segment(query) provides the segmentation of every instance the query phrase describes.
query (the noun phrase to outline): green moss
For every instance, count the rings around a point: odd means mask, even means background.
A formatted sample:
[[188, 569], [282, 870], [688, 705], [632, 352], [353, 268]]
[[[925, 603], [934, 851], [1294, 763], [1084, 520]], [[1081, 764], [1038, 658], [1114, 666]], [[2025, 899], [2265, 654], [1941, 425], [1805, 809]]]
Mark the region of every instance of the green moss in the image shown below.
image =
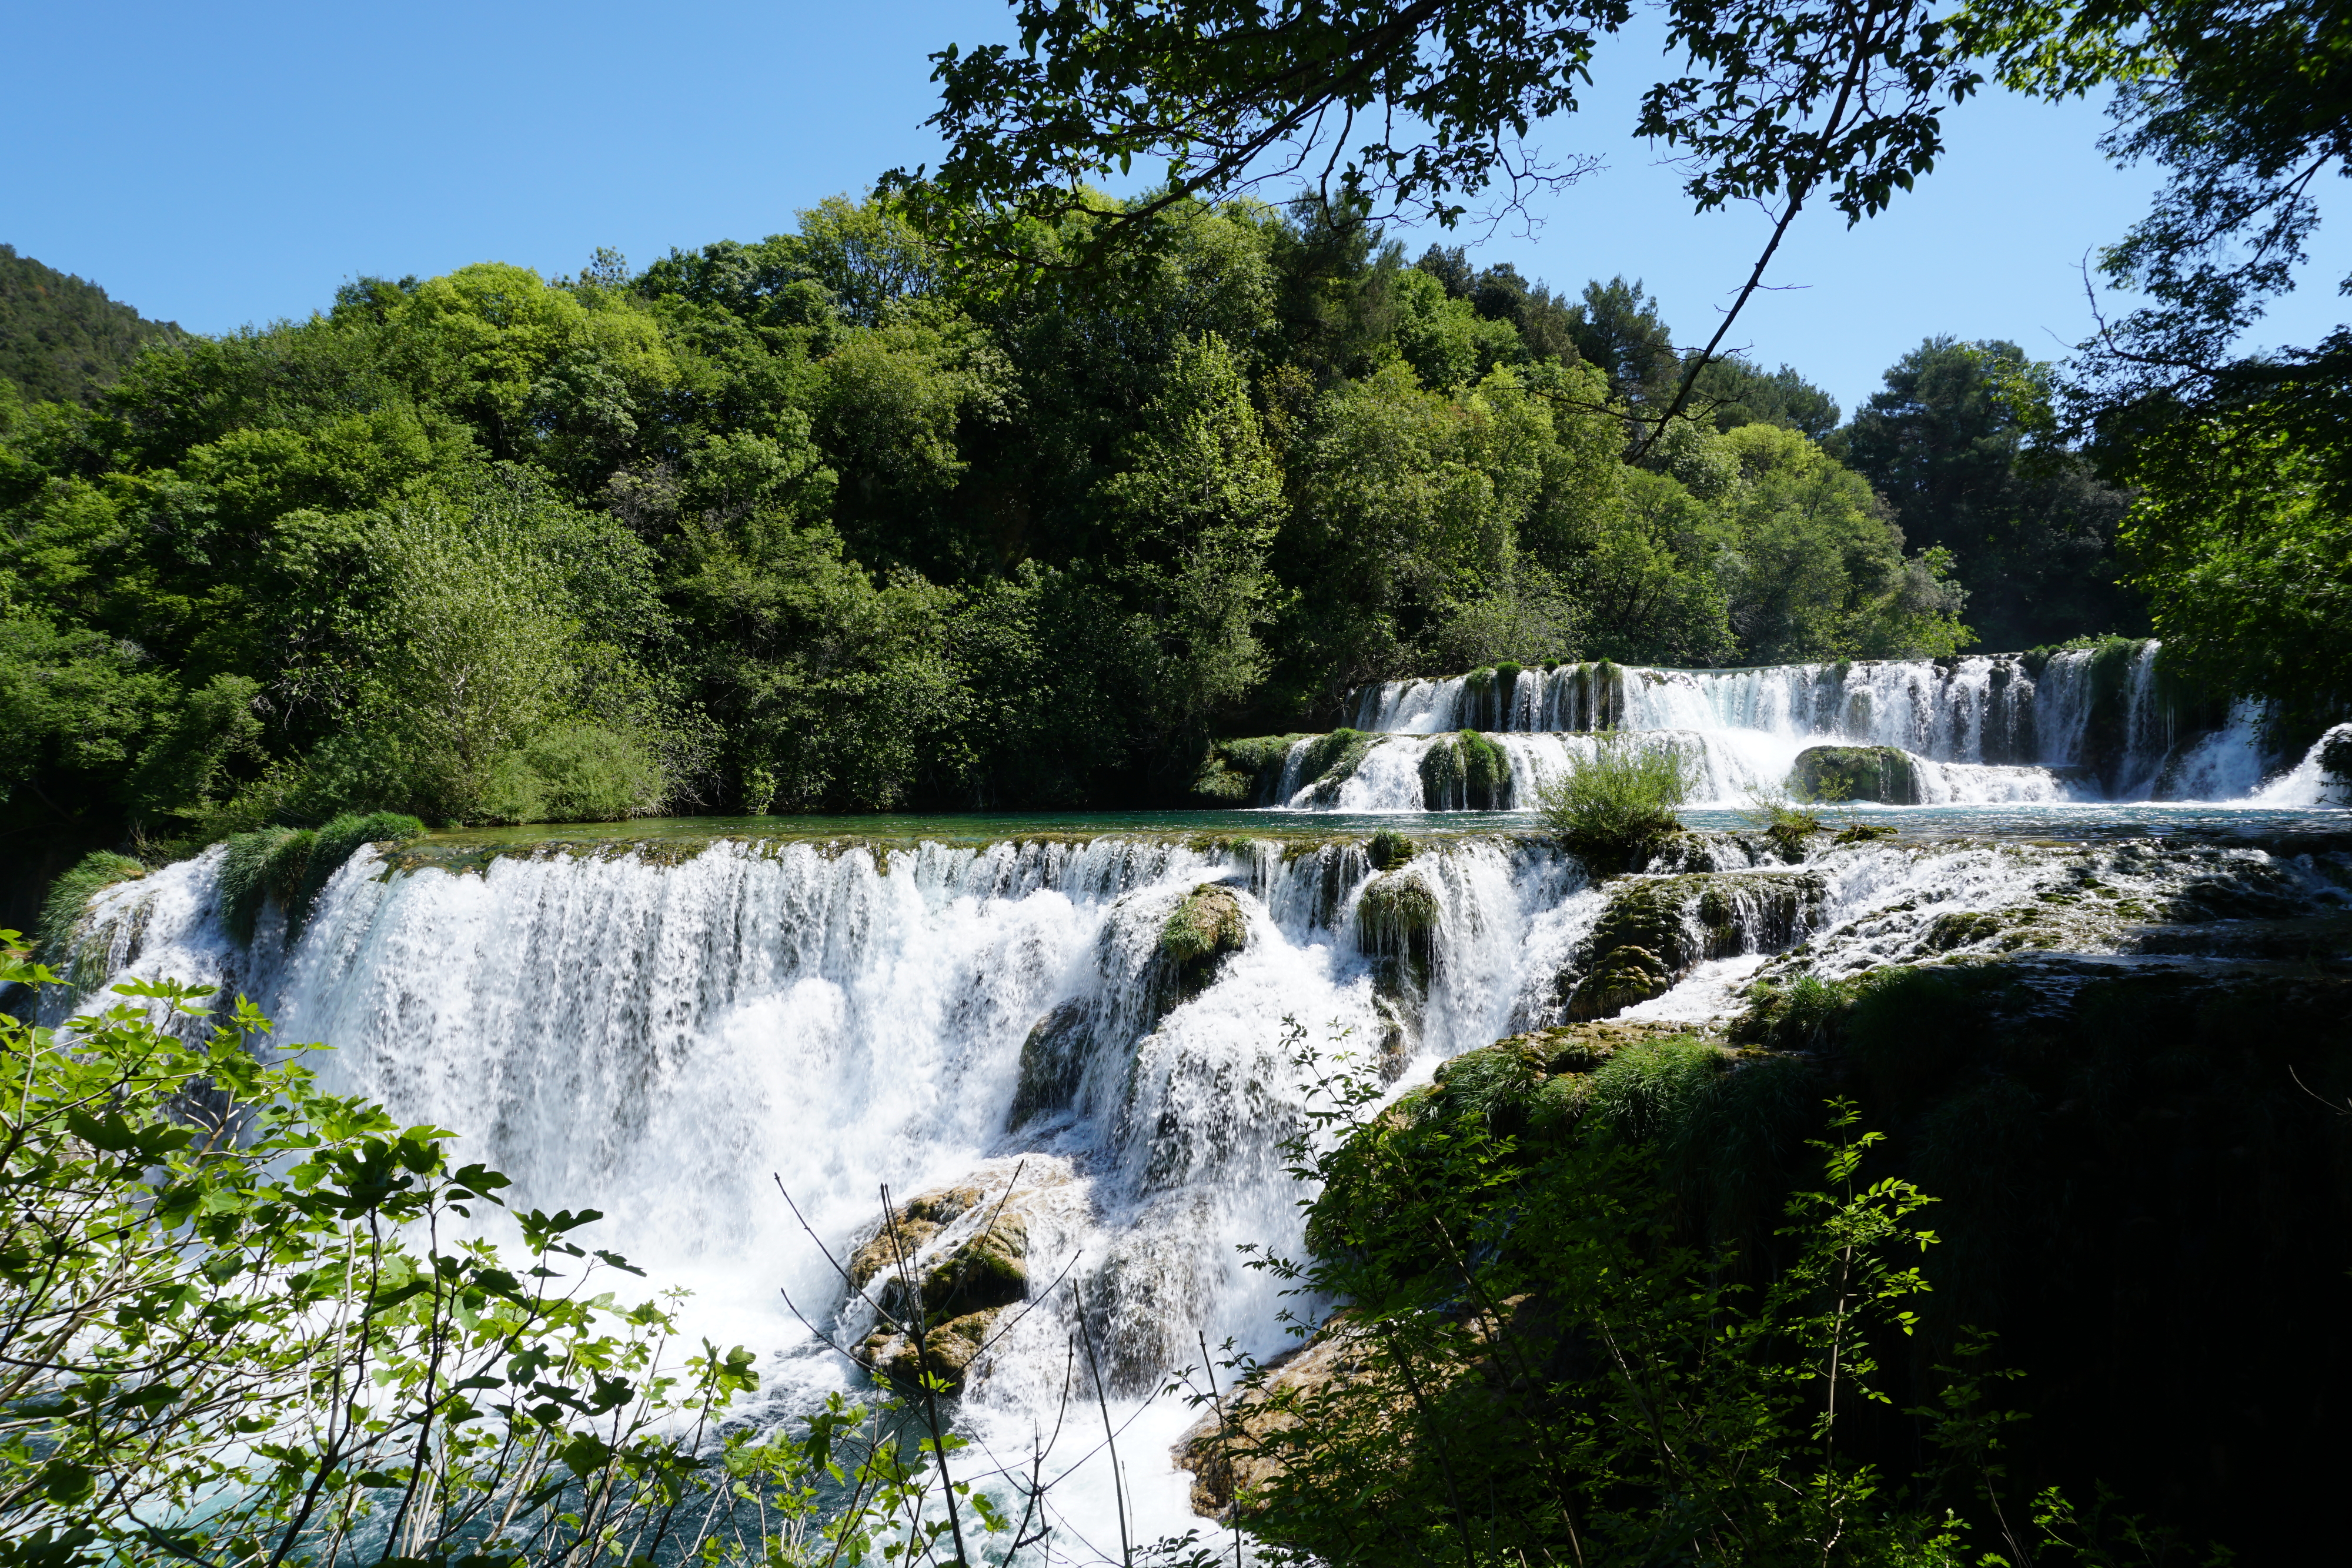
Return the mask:
[[1511, 777], [1507, 753], [1475, 729], [1465, 729], [1433, 741], [1423, 754], [1420, 766], [1424, 809], [1432, 810], [1509, 810], [1512, 799]]
[[55, 881], [45, 898], [36, 930], [36, 954], [39, 960], [56, 969], [79, 990], [96, 983], [96, 976], [85, 977], [71, 971], [87, 925], [91, 899], [105, 887], [146, 875], [146, 867], [134, 858], [101, 850], [87, 855]]
[[1380, 876], [1366, 886], [1359, 901], [1355, 915], [1358, 946], [1362, 952], [1374, 956], [1405, 958], [1426, 965], [1433, 952], [1433, 940], [1442, 915], [1435, 894], [1421, 878], [1402, 873]]
[[295, 853], [307, 852], [309, 835], [300, 834], [301, 851], [289, 850], [289, 843], [299, 839], [296, 829], [278, 827], [233, 836], [226, 841], [223, 865], [216, 881], [222, 925], [239, 944], [251, 944], [258, 918], [269, 895], [273, 875], [285, 876]]
[[1375, 869], [1383, 872], [1395, 870], [1411, 861], [1416, 852], [1416, 847], [1411, 839], [1393, 830], [1383, 829], [1374, 834], [1367, 845], [1367, 856]]
[[1218, 884], [1202, 884], [1188, 894], [1168, 918], [1160, 936], [1161, 950], [1181, 966], [1193, 964], [1242, 949], [1246, 941], [1246, 921], [1239, 901], [1232, 890]]
[[1315, 801], [1327, 806], [1336, 799], [1339, 787], [1352, 776], [1371, 747], [1384, 737], [1377, 734], [1342, 728], [1320, 737], [1311, 743], [1302, 757], [1297, 782], [1300, 787], [1313, 786]]
[[1918, 804], [1923, 797], [1911, 754], [1892, 747], [1808, 747], [1799, 755], [1789, 779], [1789, 789], [1801, 800], [1814, 801], [1863, 800], [1888, 804]]
[[399, 844], [422, 837], [426, 830], [418, 819], [402, 813], [381, 811], [371, 813], [347, 813], [334, 818], [312, 835], [299, 879], [289, 885], [273, 884], [287, 908], [289, 942], [299, 936], [309, 917], [320, 891], [362, 846], [369, 844]]
[[1026, 1221], [1018, 1214], [1007, 1213], [998, 1216], [987, 1228], [961, 1246], [927, 1272], [922, 1282], [926, 1323], [935, 1324], [1023, 1301], [1028, 1287]]
[[1286, 735], [1210, 741], [1190, 788], [1196, 803], [1211, 807], [1233, 807], [1270, 803], [1290, 748], [1306, 736], [1295, 733]]

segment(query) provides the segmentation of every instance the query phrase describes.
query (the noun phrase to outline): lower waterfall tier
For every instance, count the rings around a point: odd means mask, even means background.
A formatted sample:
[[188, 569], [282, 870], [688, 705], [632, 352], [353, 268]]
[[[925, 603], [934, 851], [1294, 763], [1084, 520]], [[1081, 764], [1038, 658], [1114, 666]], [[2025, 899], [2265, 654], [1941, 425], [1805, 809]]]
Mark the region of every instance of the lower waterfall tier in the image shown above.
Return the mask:
[[[920, 1242], [924, 1265], [977, 1246], [1019, 1260], [1006, 1292], [963, 1315], [1005, 1331], [958, 1366], [963, 1421], [1022, 1451], [1059, 1400], [1078, 1287], [1122, 1409], [1170, 1441], [1189, 1414], [1153, 1395], [1205, 1338], [1270, 1354], [1283, 1347], [1277, 1281], [1240, 1266], [1239, 1246], [1300, 1247], [1297, 1196], [1278, 1144], [1307, 1124], [1305, 1045], [1345, 1051], [1400, 1089], [1497, 1038], [1581, 1019], [1696, 1024], [1725, 1016], [1768, 963], [1834, 978], [1891, 963], [2050, 952], [2116, 956], [2181, 949], [2180, 933], [2328, 916], [2352, 904], [2352, 857], [2342, 841], [1878, 842], [1779, 844], [1742, 832], [1686, 833], [1643, 873], [1595, 883], [1577, 861], [1527, 833], [1308, 839], [1119, 834], [892, 847], [726, 837], [640, 848], [431, 841], [394, 865], [364, 849], [322, 890], [293, 942], [274, 903], [244, 943], [222, 921], [218, 849], [99, 894], [84, 937], [85, 973], [202, 980], [256, 998], [287, 1040], [329, 1041], [331, 1085], [463, 1135], [467, 1155], [509, 1173], [520, 1204], [604, 1209], [603, 1238], [661, 1281], [690, 1285], [701, 1331], [762, 1348], [777, 1409], [862, 1375], [795, 1323], [776, 1295], [821, 1304], [831, 1336], [888, 1364], [895, 1350], [776, 1196], [780, 1180], [822, 1240], [845, 1261], [875, 1238], [882, 1198], [972, 1191], [1000, 1208], [941, 1206]], [[1147, 1531], [1189, 1525], [1185, 1481], [1144, 1442], [1137, 1500]], [[1363, 747], [1345, 788], [1420, 776], [1432, 738], [1398, 737]], [[1576, 737], [1489, 736], [1516, 768]], [[1072, 1493], [1110, 1507], [1108, 1484], [1079, 1478]]]

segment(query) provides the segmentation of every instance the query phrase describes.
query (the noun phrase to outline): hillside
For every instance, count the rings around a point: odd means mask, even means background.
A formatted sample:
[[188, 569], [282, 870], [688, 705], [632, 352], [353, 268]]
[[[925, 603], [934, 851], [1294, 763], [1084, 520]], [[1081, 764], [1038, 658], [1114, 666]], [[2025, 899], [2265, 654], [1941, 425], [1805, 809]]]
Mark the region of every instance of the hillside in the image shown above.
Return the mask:
[[0, 244], [0, 373], [29, 399], [90, 402], [145, 343], [159, 338], [177, 339], [181, 332], [175, 323], [150, 321], [131, 306], [111, 300], [100, 287], [19, 255], [12, 245]]

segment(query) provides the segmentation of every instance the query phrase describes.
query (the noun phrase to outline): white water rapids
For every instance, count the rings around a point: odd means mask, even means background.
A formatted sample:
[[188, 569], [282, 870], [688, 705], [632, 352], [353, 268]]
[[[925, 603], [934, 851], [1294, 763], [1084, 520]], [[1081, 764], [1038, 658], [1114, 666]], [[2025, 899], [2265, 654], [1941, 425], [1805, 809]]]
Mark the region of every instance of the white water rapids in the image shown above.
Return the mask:
[[[1194, 1413], [1153, 1389], [1227, 1335], [1261, 1355], [1285, 1347], [1272, 1283], [1238, 1265], [1243, 1242], [1297, 1251], [1301, 1221], [1276, 1144], [1297, 1126], [1304, 1082], [1283, 1045], [1286, 1015], [1360, 1051], [1399, 1041], [1405, 1084], [1454, 1053], [1559, 1018], [1559, 977], [1605, 901], [1573, 861], [1521, 838], [1470, 835], [1432, 841], [1400, 873], [1427, 885], [1441, 910], [1426, 988], [1401, 988], [1358, 949], [1354, 908], [1374, 873], [1360, 842], [1196, 844], [1145, 836], [892, 849], [717, 839], [697, 852], [510, 852], [478, 869], [390, 871], [364, 850], [331, 881], [290, 952], [274, 905], [247, 949], [219, 921], [219, 849], [100, 894], [87, 949], [113, 977], [174, 976], [253, 995], [289, 1040], [331, 1042], [330, 1084], [462, 1134], [462, 1155], [509, 1172], [519, 1204], [604, 1209], [599, 1240], [694, 1296], [692, 1330], [760, 1349], [776, 1414], [856, 1377], [783, 1310], [780, 1288], [852, 1343], [867, 1326], [774, 1191], [780, 1176], [826, 1244], [843, 1256], [877, 1224], [882, 1183], [900, 1197], [951, 1182], [1022, 1180], [1029, 1208], [1033, 1312], [978, 1364], [960, 1416], [995, 1460], [1017, 1467], [1058, 1418], [1071, 1317], [1066, 1279], [1096, 1303], [1115, 1370], [1126, 1483], [1139, 1540], [1195, 1525], [1168, 1448]], [[1822, 848], [1802, 869], [1827, 887], [1810, 925], [1769, 938], [1780, 947], [1810, 936], [1815, 968], [1832, 975], [1912, 956], [1938, 913], [2025, 904], [2096, 873], [2126, 895], [2157, 901], [2202, 879], [2247, 877], [2333, 899], [2323, 868], [2252, 850], [1959, 844]], [[1116, 1556], [1116, 1514], [1097, 1440], [1074, 1412], [1045, 1473], [1073, 1469], [1051, 1498], [1068, 1557]], [[1232, 889], [1247, 920], [1247, 943], [1189, 996], [1172, 988], [1160, 933], [1181, 899], [1210, 882]], [[1083, 1066], [1068, 1106], [1012, 1125], [1025, 1041], [1046, 1019], [1063, 1019]], [[1704, 1018], [1727, 1010], [1765, 952], [1710, 961], [1628, 1017]], [[1717, 870], [1788, 871], [1750, 841], [1717, 835], [1698, 852]]]

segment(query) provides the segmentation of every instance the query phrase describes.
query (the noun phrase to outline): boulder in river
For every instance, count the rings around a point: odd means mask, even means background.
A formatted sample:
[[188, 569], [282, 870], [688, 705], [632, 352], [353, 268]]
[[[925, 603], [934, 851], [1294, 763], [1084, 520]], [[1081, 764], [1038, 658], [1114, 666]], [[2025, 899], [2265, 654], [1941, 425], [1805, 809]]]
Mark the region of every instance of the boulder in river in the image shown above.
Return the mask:
[[1801, 799], [1817, 801], [1861, 800], [1886, 804], [1920, 804], [1923, 797], [1912, 754], [1896, 747], [1879, 746], [1819, 746], [1800, 752], [1790, 778], [1790, 789]]

